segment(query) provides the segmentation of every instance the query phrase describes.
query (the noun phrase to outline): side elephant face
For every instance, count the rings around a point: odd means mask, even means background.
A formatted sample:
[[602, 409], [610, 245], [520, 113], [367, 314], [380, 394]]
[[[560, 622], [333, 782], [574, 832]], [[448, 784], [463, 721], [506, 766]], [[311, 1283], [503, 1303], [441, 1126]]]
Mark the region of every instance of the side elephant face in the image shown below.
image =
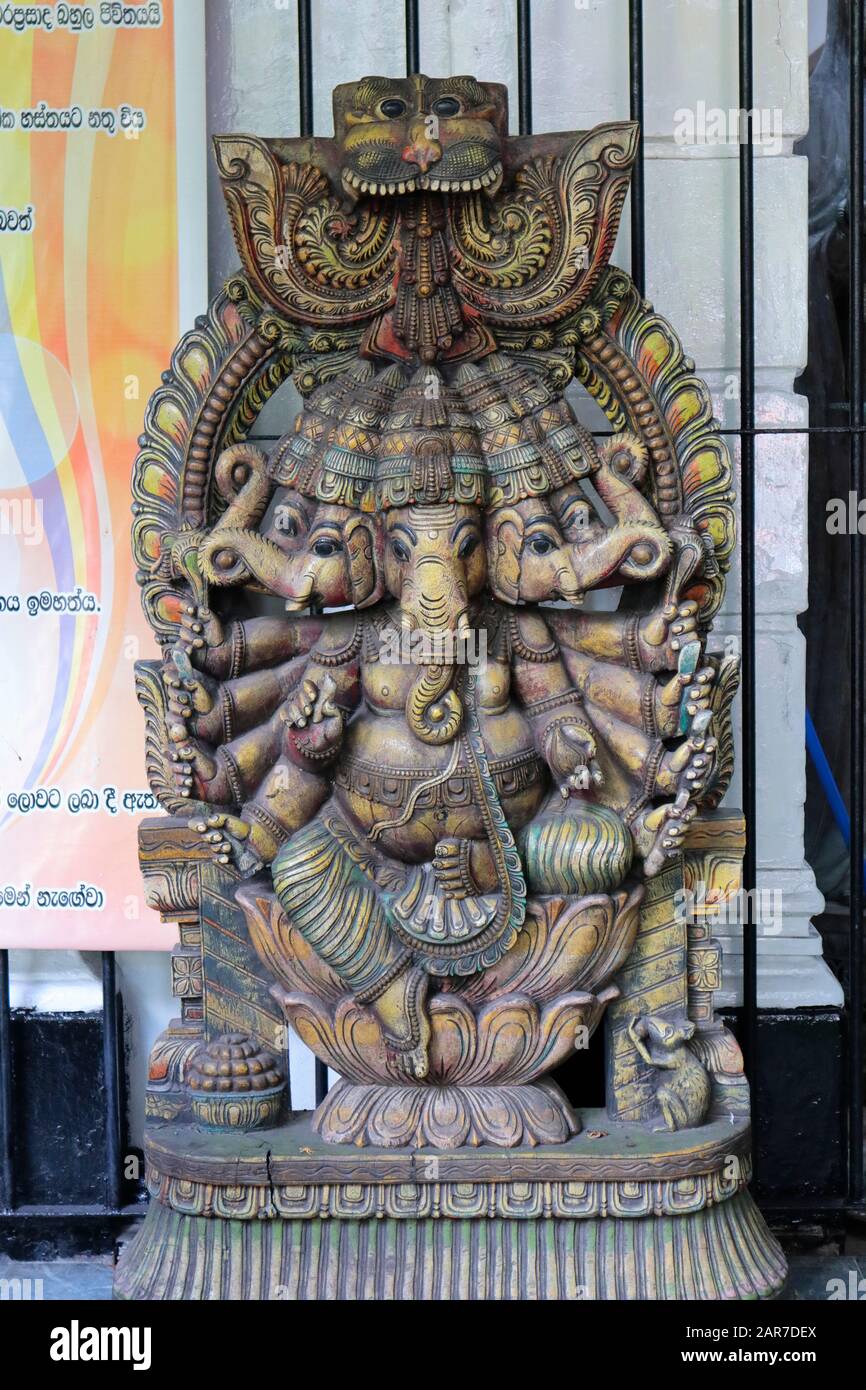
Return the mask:
[[265, 524], [260, 529], [265, 539], [271, 541], [286, 552], [296, 552], [306, 543], [315, 518], [318, 505], [316, 501], [288, 488], [277, 487], [265, 518]]
[[496, 509], [488, 515], [485, 526], [488, 564], [491, 589], [497, 598], [511, 604], [540, 602], [555, 599], [578, 602], [582, 596], [568, 544], [553, 510], [544, 498], [533, 498]]
[[550, 500], [567, 543], [579, 591], [578, 603], [588, 590], [629, 582], [654, 580], [670, 567], [672, 548], [667, 534], [648, 505], [644, 503], [648, 516], [635, 519], [614, 515], [614, 522], [609, 527], [603, 524], [580, 491], [572, 484], [552, 494]]
[[211, 584], [221, 586], [256, 582], [269, 592], [285, 599], [288, 612], [300, 612], [315, 604], [325, 608], [371, 605], [379, 600], [383, 594], [380, 527], [376, 517], [334, 504], [312, 504], [298, 494], [289, 494], [279, 502], [266, 533], [236, 528], [216, 528], [201, 546], [199, 554], [203, 572]]

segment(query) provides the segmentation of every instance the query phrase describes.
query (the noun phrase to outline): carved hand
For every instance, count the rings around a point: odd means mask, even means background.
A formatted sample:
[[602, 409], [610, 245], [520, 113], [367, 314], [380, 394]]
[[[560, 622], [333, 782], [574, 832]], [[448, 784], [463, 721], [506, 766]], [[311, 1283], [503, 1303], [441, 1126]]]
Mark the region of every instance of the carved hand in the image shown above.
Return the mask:
[[664, 738], [675, 737], [679, 731], [681, 702], [685, 696], [687, 701], [686, 710], [692, 717], [700, 711], [710, 708], [715, 671], [709, 665], [692, 674], [675, 674], [666, 684], [658, 684], [656, 691], [655, 718], [659, 735]]
[[471, 841], [451, 837], [437, 841], [433, 866], [436, 878], [448, 897], [455, 898], [463, 898], [476, 895], [478, 890], [471, 872], [470, 861]]
[[576, 720], [562, 720], [550, 726], [545, 736], [544, 744], [546, 761], [559, 782], [561, 795], [564, 799], [589, 789], [590, 785], [601, 786], [604, 781], [603, 773], [596, 760], [597, 748], [595, 737], [588, 726]]
[[178, 636], [178, 646], [187, 651], [193, 664], [204, 670], [212, 669], [217, 672], [230, 664], [230, 654], [226, 652], [226, 662], [221, 661], [222, 649], [228, 646], [222, 621], [208, 608], [187, 605], [182, 612], [180, 630]]
[[280, 718], [286, 727], [285, 750], [295, 759], [321, 761], [331, 757], [339, 747], [343, 732], [343, 711], [335, 704], [336, 683], [330, 675], [326, 674], [317, 682], [306, 677], [287, 700], [280, 713]]
[[168, 698], [168, 710], [167, 726], [170, 739], [176, 743], [182, 743], [187, 739], [189, 732], [197, 730], [196, 717], [211, 712], [214, 707], [218, 688], [216, 682], [202, 672], [195, 671], [188, 665], [186, 671], [180, 671], [174, 660], [166, 660], [162, 675]]
[[327, 718], [340, 717], [341, 712], [334, 702], [333, 697], [336, 691], [336, 685], [332, 677], [326, 675], [318, 682], [306, 677], [289, 697], [285, 703], [281, 717], [288, 726], [302, 728], [311, 723], [318, 723]]
[[220, 774], [221, 768], [210, 747], [191, 737], [184, 730], [184, 740], [171, 748], [170, 753], [173, 777], [179, 792], [183, 797], [199, 796], [204, 800], [223, 802], [231, 800], [231, 792], [227, 782]]
[[697, 605], [693, 600], [677, 604], [669, 604], [642, 619], [638, 626], [638, 644], [641, 660], [645, 669], [652, 671], [676, 669], [680, 647], [698, 638], [696, 619]]
[[190, 822], [190, 827], [204, 838], [217, 862], [227, 865], [238, 858], [250, 833], [250, 826], [239, 817], [222, 813], [211, 815], [205, 820], [195, 820]]

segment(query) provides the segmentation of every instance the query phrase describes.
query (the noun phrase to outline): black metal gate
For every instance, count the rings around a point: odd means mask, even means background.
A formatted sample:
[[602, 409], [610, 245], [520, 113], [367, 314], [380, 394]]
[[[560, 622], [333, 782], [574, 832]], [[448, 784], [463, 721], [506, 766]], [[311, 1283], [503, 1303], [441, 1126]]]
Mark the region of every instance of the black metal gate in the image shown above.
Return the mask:
[[[753, 0], [738, 0], [740, 110], [747, 114], [739, 154], [740, 374], [740, 420], [738, 428], [724, 431], [739, 438], [741, 466], [742, 644], [742, 777], [744, 810], [749, 831], [742, 885], [747, 896], [757, 887], [755, 828], [757, 821], [756, 719], [755, 442], [759, 435], [837, 433], [848, 437], [850, 448], [849, 487], [857, 498], [866, 497], [866, 470], [864, 466], [863, 161], [864, 12], [862, 0], [850, 0], [849, 124], [850, 136], [848, 205], [858, 213], [850, 218], [848, 306], [850, 385], [846, 424], [787, 428], [756, 425], [755, 398], [755, 285]], [[849, 583], [851, 637], [850, 920], [848, 936], [847, 1047], [844, 1102], [847, 1131], [847, 1181], [845, 1197], [803, 1202], [810, 1216], [832, 1218], [864, 1210], [863, 1117], [863, 972], [864, 850], [866, 846], [866, 792], [863, 769], [866, 680], [866, 613], [863, 606], [866, 563], [863, 538], [855, 531], [850, 540]], [[118, 1003], [113, 952], [102, 956], [103, 1012], [102, 1074], [106, 1135], [103, 1207], [65, 1208], [63, 1214], [117, 1219], [135, 1209], [124, 1206]], [[56, 1215], [56, 1210], [17, 1204], [12, 1142], [15, 1127], [9, 997], [9, 952], [0, 950], [0, 1209], [4, 1220]], [[757, 928], [751, 911], [743, 925], [744, 975], [741, 1035], [747, 1070], [755, 1077], [758, 1059]], [[532, 131], [532, 0], [517, 0], [518, 116], [521, 135]], [[313, 134], [312, 0], [298, 0], [298, 41], [300, 134]], [[642, 122], [644, 110], [643, 0], [630, 0], [628, 29], [631, 118]], [[643, 153], [639, 153], [631, 183], [631, 276], [642, 291], [645, 284], [645, 215]], [[419, 0], [405, 0], [405, 46], [407, 74], [420, 70]], [[316, 1099], [327, 1091], [327, 1068], [316, 1063]], [[753, 1088], [753, 1125], [759, 1150], [762, 1120]], [[783, 1210], [789, 1215], [797, 1209], [787, 1200]]]

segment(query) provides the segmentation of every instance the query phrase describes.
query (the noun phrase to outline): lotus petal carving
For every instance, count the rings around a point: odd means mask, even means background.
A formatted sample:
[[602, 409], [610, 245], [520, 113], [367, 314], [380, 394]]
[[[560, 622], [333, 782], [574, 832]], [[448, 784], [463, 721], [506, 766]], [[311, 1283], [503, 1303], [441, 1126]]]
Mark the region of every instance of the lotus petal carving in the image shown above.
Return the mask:
[[565, 1142], [580, 1126], [560, 1090], [549, 1080], [532, 1086], [481, 1086], [461, 1087], [361, 1085], [342, 1079], [330, 1092], [315, 1115], [314, 1126], [328, 1142], [377, 1145], [388, 1148], [429, 1146], [445, 1149], [486, 1144], [501, 1148]]
[[[443, 982], [443, 991], [456, 992], [476, 1006], [517, 992], [540, 1004], [577, 989], [597, 993], [613, 978], [627, 957], [635, 938], [644, 891], [642, 884], [612, 896], [600, 894], [578, 899], [563, 897], [541, 897], [529, 899], [526, 920], [515, 943], [496, 965], [467, 979], [452, 977]], [[290, 992], [298, 991], [336, 1002], [346, 994], [345, 985], [333, 971], [319, 959], [287, 917], [269, 885], [249, 883], [237, 888], [236, 897], [244, 912], [254, 947], [275, 978]]]
[[[458, 994], [437, 994], [430, 1001], [431, 1036], [429, 1073], [422, 1086], [524, 1084], [556, 1066], [577, 1046], [584, 1045], [616, 990], [610, 989], [598, 996], [574, 991], [540, 1007], [524, 995], [507, 995], [476, 1010]], [[357, 1082], [405, 1083], [405, 1074], [387, 1049], [375, 1015], [347, 994], [335, 1005], [308, 994], [286, 991], [276, 985], [272, 991], [301, 1040], [334, 1070]]]
[[563, 897], [538, 897], [528, 901], [526, 920], [514, 946], [493, 967], [468, 979], [461, 987], [463, 997], [477, 1003], [497, 998], [504, 992], [520, 992], [540, 1002], [556, 998], [562, 992], [576, 989], [599, 990], [616, 974], [630, 952], [637, 930], [644, 889], [640, 884], [630, 892], [622, 891], [612, 897], [600, 894], [578, 899]]
[[509, 1147], [520, 1144], [564, 1142], [578, 1127], [570, 1106], [553, 1082], [534, 1084], [578, 1047], [585, 1046], [617, 989], [608, 983], [629, 952], [635, 936], [643, 889], [578, 899], [554, 897], [531, 900], [525, 924], [514, 947], [494, 967], [465, 981], [451, 976], [427, 999], [431, 1029], [428, 1076], [409, 1084], [399, 1061], [387, 1047], [375, 1012], [358, 1002], [294, 927], [271, 890], [263, 884], [245, 884], [236, 893], [257, 951], [277, 981], [271, 990], [299, 1038], [342, 1079], [318, 1109], [313, 1124], [331, 1142], [401, 1146], [483, 1144]]

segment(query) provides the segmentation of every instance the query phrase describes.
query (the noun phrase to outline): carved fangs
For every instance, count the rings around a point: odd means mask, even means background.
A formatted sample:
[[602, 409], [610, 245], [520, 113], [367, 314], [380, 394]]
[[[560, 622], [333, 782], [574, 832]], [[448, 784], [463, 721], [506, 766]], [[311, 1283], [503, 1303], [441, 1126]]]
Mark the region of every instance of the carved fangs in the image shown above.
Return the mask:
[[366, 179], [352, 170], [344, 169], [341, 174], [344, 185], [357, 195], [401, 195], [421, 190], [448, 193], [467, 193], [483, 190], [491, 196], [497, 192], [501, 183], [503, 170], [501, 163], [497, 162], [487, 171], [471, 179], [449, 179], [439, 178], [434, 175], [423, 175], [402, 180], [379, 181]]

